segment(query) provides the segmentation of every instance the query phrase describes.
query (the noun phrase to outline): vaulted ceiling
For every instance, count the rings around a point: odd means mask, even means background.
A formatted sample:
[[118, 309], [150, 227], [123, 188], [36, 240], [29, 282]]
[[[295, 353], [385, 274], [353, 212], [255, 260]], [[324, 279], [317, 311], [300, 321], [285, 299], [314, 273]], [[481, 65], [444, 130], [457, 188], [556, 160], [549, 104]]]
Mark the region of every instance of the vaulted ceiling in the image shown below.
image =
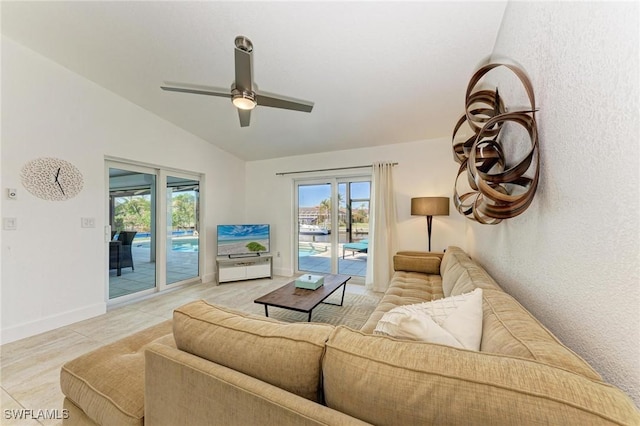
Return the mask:
[[[1, 34], [35, 51], [191, 133], [243, 159], [255, 160], [406, 142], [449, 136], [457, 118], [463, 112], [465, 87], [475, 68], [492, 53], [507, 1], [489, 2], [122, 2], [3, 2]], [[258, 89], [315, 102], [313, 112], [307, 113], [258, 106], [252, 113], [250, 127], [240, 128], [237, 111], [228, 99], [161, 91], [159, 87], [165, 81], [180, 82], [229, 88], [234, 79], [234, 38], [240, 34], [253, 41], [253, 73]]]

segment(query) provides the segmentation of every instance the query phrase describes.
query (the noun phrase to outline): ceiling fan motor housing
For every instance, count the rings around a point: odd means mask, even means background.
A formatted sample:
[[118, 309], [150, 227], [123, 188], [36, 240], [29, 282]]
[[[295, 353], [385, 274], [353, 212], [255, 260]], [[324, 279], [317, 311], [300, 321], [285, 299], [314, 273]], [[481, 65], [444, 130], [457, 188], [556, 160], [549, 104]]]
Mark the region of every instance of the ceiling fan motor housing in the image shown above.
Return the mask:
[[247, 37], [243, 36], [240, 35], [235, 38], [235, 47], [239, 49], [247, 52], [248, 53], [252, 52], [253, 48], [253, 44], [252, 43]]

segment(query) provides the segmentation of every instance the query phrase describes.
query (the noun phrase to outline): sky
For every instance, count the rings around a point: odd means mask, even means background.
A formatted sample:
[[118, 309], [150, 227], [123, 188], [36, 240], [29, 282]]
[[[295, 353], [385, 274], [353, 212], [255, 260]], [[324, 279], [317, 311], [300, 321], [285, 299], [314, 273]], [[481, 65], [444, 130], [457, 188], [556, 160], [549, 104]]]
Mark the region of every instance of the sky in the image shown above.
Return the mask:
[[[330, 198], [331, 194], [331, 184], [313, 184], [311, 185], [299, 185], [299, 206], [304, 207], [311, 207], [318, 206], [322, 200]], [[351, 182], [351, 199], [370, 199], [370, 182]], [[339, 190], [344, 196], [345, 192], [346, 184], [339, 184]]]

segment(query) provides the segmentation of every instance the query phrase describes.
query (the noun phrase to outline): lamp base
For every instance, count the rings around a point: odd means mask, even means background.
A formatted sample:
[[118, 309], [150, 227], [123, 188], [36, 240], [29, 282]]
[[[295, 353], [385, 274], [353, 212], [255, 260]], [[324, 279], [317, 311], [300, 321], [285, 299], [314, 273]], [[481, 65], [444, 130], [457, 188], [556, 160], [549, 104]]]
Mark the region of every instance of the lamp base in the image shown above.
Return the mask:
[[432, 226], [432, 222], [433, 216], [429, 215], [427, 217], [426, 215], [427, 221], [428, 241], [428, 251], [431, 252], [431, 238]]

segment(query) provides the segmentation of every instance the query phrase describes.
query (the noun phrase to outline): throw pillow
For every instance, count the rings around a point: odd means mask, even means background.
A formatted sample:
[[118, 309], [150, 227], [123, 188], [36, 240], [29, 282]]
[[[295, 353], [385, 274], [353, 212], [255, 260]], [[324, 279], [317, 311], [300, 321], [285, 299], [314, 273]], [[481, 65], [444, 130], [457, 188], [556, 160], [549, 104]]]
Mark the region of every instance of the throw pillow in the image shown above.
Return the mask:
[[483, 314], [482, 305], [482, 289], [478, 288], [472, 292], [429, 302], [397, 307], [384, 314], [377, 325], [374, 334], [380, 334], [398, 338], [423, 341], [478, 351], [481, 343]]

